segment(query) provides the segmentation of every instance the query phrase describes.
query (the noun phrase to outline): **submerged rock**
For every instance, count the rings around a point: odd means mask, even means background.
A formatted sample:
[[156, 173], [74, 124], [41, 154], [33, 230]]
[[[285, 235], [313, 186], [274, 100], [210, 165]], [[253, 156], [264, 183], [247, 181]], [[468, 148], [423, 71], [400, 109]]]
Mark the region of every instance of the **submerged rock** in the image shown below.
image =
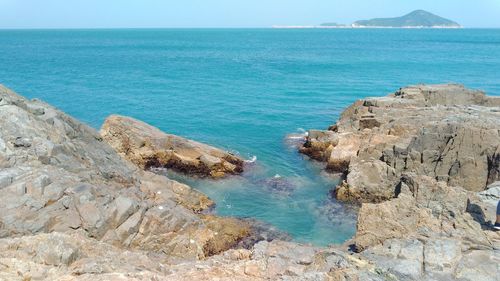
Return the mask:
[[140, 121], [127, 117], [113, 115], [107, 118], [100, 131], [102, 138], [108, 143], [121, 155], [135, 164], [144, 169], [153, 168], [170, 168], [177, 171], [191, 175], [208, 176], [214, 178], [220, 178], [229, 175], [239, 174], [243, 172], [244, 160], [232, 154], [213, 147], [177, 136], [164, 133], [158, 129]]
[[270, 242], [275, 240], [286, 241], [290, 241], [293, 239], [289, 234], [278, 229], [272, 225], [256, 219], [249, 218], [243, 219], [249, 226], [251, 234], [241, 240], [238, 245], [241, 248], [252, 249], [254, 245], [262, 241]]
[[257, 184], [262, 186], [273, 193], [283, 195], [290, 195], [296, 188], [296, 184], [290, 180], [279, 175], [275, 175], [274, 177], [269, 178], [258, 181]]

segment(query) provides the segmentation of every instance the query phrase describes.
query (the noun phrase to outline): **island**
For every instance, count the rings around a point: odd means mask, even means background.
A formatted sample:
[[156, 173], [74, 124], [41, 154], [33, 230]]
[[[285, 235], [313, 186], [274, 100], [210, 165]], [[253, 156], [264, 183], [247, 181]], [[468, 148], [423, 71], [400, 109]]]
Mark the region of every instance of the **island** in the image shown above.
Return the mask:
[[367, 20], [363, 20], [357, 21], [352, 24], [353, 27], [361, 28], [365, 27], [400, 28], [461, 28], [461, 25], [451, 20], [444, 18], [423, 10], [417, 10], [401, 17], [389, 18], [378, 18]]
[[300, 28], [300, 29], [307, 28], [327, 29], [346, 28], [462, 28], [462, 26], [456, 22], [436, 15], [427, 11], [421, 10], [416, 10], [401, 17], [387, 18], [376, 18], [368, 20], [358, 20], [351, 24], [342, 24], [334, 22], [324, 23], [317, 25], [302, 25], [284, 26], [278, 25], [272, 27], [274, 28], [285, 28], [289, 29]]

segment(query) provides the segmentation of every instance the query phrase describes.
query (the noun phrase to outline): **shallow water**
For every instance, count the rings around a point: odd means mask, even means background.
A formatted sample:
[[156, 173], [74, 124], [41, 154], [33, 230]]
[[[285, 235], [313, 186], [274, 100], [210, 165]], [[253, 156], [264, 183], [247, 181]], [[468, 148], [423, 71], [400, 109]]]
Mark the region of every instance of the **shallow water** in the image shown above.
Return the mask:
[[321, 245], [343, 242], [354, 234], [354, 213], [328, 197], [328, 192], [336, 183], [335, 179], [322, 173], [320, 165], [307, 161], [296, 152], [293, 141], [286, 141], [287, 134], [301, 134], [304, 128], [325, 128], [333, 123], [343, 109], [359, 97], [384, 95], [406, 84], [456, 82], [482, 89], [493, 95], [500, 95], [500, 29], [428, 30], [295, 30], [251, 29], [205, 30], [70, 30], [0, 31], [0, 82], [29, 98], [41, 98], [96, 128], [100, 126], [107, 115], [114, 113], [135, 117], [169, 132], [238, 152], [247, 159], [257, 156], [257, 160], [242, 177], [235, 177], [218, 182], [190, 179], [180, 176], [175, 177], [203, 191], [216, 201], [218, 214], [257, 218], [269, 222], [292, 235], [296, 240]]

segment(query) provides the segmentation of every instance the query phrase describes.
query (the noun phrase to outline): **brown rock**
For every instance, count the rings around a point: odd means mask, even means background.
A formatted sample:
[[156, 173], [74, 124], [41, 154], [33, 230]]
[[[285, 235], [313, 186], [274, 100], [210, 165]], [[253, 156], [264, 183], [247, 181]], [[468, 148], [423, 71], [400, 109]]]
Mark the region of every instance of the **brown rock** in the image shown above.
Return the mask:
[[244, 161], [240, 158], [232, 154], [210, 146], [173, 135], [166, 134], [158, 129], [147, 124], [129, 117], [113, 115], [108, 117], [101, 129], [101, 136], [107, 142], [121, 155], [143, 169], [154, 168], [170, 168], [190, 175], [209, 176], [213, 178], [220, 178], [229, 175], [240, 174], [243, 170]]
[[403, 88], [391, 95], [381, 98], [370, 98], [356, 102], [344, 112], [335, 127], [335, 131], [313, 131], [300, 151], [309, 155], [314, 159], [327, 162], [327, 170], [346, 173], [346, 185], [342, 185], [336, 193], [346, 199], [364, 202], [377, 202], [390, 199], [402, 173], [410, 172], [431, 177], [453, 186], [459, 186], [472, 191], [482, 191], [490, 184], [500, 179], [500, 98], [487, 96], [480, 91], [470, 90], [458, 85], [420, 85]]

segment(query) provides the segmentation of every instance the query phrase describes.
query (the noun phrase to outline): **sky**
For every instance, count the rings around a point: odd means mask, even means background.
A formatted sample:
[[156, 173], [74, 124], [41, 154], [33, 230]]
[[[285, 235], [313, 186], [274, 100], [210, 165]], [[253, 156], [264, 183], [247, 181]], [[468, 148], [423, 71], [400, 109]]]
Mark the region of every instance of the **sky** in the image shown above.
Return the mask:
[[400, 16], [417, 9], [423, 9], [457, 22], [466, 27], [500, 27], [500, 0], [0, 0], [0, 28], [148, 28], [241, 27], [270, 27], [274, 25], [316, 25], [326, 22], [333, 22], [349, 24], [357, 20], [378, 17], [389, 17]]

